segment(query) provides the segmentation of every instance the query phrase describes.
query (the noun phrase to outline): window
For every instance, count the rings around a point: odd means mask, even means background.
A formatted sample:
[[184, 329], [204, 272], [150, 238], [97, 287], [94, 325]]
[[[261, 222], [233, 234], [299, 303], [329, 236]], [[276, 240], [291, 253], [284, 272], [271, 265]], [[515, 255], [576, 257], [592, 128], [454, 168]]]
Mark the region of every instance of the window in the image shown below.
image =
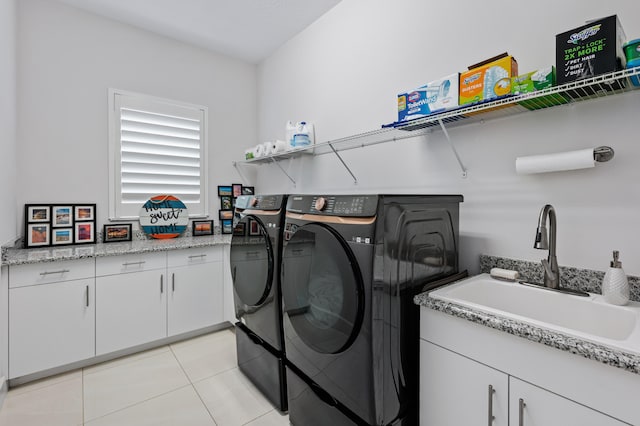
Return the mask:
[[187, 206], [190, 216], [208, 216], [206, 181], [206, 126], [207, 108], [143, 95], [109, 89], [109, 163], [110, 185], [109, 206], [111, 219], [138, 219], [140, 208], [151, 196], [163, 194], [175, 195]]

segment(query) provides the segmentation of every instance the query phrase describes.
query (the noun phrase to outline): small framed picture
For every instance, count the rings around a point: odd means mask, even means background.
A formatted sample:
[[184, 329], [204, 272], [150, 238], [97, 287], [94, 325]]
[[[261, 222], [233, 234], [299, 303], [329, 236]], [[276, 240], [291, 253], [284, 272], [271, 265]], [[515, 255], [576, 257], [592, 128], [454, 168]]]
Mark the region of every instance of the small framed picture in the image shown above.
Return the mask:
[[233, 219], [233, 210], [219, 210], [219, 218], [220, 220], [224, 220]]
[[91, 205], [76, 205], [74, 208], [74, 217], [75, 221], [95, 221], [95, 204]]
[[42, 224], [37, 223], [35, 224], [27, 224], [26, 243], [27, 247], [47, 246], [50, 245], [50, 223]]
[[225, 196], [232, 196], [233, 194], [232, 186], [218, 186], [218, 196], [222, 197]]
[[233, 206], [232, 201], [232, 197], [230, 196], [222, 196], [220, 197], [221, 203], [221, 210], [232, 210]]
[[52, 206], [52, 227], [68, 227], [72, 226], [72, 221], [73, 207], [69, 205], [67, 206]]
[[213, 220], [194, 220], [192, 223], [192, 235], [195, 236], [214, 235], [214, 224]]
[[233, 230], [233, 224], [232, 220], [222, 220], [221, 222], [222, 230], [222, 234], [232, 234]]
[[242, 188], [243, 188], [242, 184], [232, 184], [232, 194], [234, 198], [239, 196], [242, 195]]
[[26, 205], [26, 223], [39, 222], [50, 222], [50, 206], [46, 205]]
[[91, 243], [95, 242], [95, 222], [75, 222], [75, 244], [86, 243]]
[[[74, 243], [73, 234], [73, 228], [53, 228], [52, 230], [51, 245], [65, 245]], [[54, 218], [55, 221], [55, 215]]]
[[132, 240], [132, 224], [128, 223], [123, 224], [105, 224], [103, 228], [103, 243], [116, 242], [123, 242]]
[[254, 220], [250, 220], [249, 223], [249, 231], [248, 231], [250, 236], [256, 236], [260, 235], [260, 230], [258, 222], [257, 222]]
[[243, 186], [242, 189], [242, 195], [255, 195], [255, 190], [253, 186]]
[[233, 229], [233, 235], [236, 236], [245, 236], [246, 234], [246, 223], [244, 222], [238, 222]]

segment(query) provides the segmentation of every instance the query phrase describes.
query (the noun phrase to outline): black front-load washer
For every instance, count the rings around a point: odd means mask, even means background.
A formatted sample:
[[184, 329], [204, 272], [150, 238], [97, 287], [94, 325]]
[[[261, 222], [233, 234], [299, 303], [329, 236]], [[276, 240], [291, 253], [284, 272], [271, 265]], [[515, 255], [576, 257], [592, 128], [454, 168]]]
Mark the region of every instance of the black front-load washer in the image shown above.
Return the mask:
[[418, 423], [419, 334], [419, 308], [412, 302], [415, 295], [458, 273], [459, 206], [462, 195], [383, 195], [331, 196], [289, 195], [284, 230], [282, 277], [285, 343], [287, 350], [287, 375], [290, 422], [296, 426], [323, 425], [392, 425], [414, 426]]
[[282, 237], [282, 231], [287, 195], [257, 195], [249, 199], [247, 205], [236, 208], [236, 223], [233, 230], [230, 253], [230, 263], [233, 282], [236, 319], [236, 338], [238, 367], [280, 411], [287, 411], [286, 380], [284, 367], [285, 357], [283, 338], [281, 297], [280, 286], [280, 272]]

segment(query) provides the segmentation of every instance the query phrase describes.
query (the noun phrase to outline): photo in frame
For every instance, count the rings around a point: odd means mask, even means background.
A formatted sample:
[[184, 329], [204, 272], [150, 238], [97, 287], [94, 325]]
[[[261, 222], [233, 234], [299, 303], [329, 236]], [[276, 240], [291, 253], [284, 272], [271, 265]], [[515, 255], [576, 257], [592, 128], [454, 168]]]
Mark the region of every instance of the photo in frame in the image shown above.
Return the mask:
[[229, 219], [230, 220], [222, 220], [221, 223], [222, 230], [222, 234], [232, 234], [233, 230], [233, 221]]
[[218, 186], [218, 196], [221, 197], [225, 196], [229, 196], [229, 197], [233, 195], [233, 190], [232, 186]]
[[44, 222], [50, 222], [50, 205], [25, 205], [25, 223]]
[[76, 222], [74, 230], [75, 237], [74, 241], [76, 244], [91, 243], [95, 243], [95, 223], [90, 221], [86, 222]]
[[27, 247], [31, 247], [46, 246], [50, 245], [50, 223], [35, 223], [33, 224], [27, 224], [26, 229], [26, 236], [25, 240]]
[[246, 223], [244, 222], [238, 222], [233, 229], [233, 235], [236, 236], [245, 236], [246, 234]]
[[52, 208], [51, 218], [52, 220], [52, 227], [68, 227], [72, 226], [72, 222], [73, 208], [71, 205], [61, 206], [54, 205]]
[[255, 188], [252, 186], [243, 186], [242, 189], [242, 195], [255, 195]]
[[233, 219], [234, 212], [232, 211], [234, 210], [219, 210], [219, 218], [220, 220], [224, 220]]
[[232, 198], [231, 196], [222, 196], [220, 197], [221, 203], [221, 210], [232, 210], [233, 207]]
[[250, 236], [259, 236], [260, 234], [260, 230], [258, 222], [257, 222], [254, 220], [250, 220], [249, 223], [249, 228], [248, 232]]
[[74, 221], [95, 221], [95, 204], [91, 205], [74, 205]]
[[242, 184], [232, 184], [232, 196], [235, 198], [241, 195], [242, 195], [242, 188], [243, 188]]
[[192, 223], [192, 236], [197, 236], [214, 235], [214, 220], [193, 220]]
[[73, 228], [52, 228], [51, 235], [51, 245], [66, 245], [74, 243], [73, 234]]
[[116, 242], [124, 242], [132, 240], [132, 224], [128, 223], [121, 224], [105, 224], [103, 227], [103, 243]]

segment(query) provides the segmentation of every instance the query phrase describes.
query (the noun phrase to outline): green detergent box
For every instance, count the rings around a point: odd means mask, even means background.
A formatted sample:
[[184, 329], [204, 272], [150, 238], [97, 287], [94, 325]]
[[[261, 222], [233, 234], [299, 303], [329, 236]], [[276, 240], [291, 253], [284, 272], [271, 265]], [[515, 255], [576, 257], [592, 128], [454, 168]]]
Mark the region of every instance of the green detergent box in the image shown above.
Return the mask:
[[[511, 90], [513, 95], [519, 95], [534, 92], [556, 86], [556, 74], [554, 65], [514, 77], [512, 77]], [[540, 109], [561, 104], [565, 104], [569, 101], [559, 93], [556, 93], [525, 100], [518, 101], [518, 104], [530, 110]]]

